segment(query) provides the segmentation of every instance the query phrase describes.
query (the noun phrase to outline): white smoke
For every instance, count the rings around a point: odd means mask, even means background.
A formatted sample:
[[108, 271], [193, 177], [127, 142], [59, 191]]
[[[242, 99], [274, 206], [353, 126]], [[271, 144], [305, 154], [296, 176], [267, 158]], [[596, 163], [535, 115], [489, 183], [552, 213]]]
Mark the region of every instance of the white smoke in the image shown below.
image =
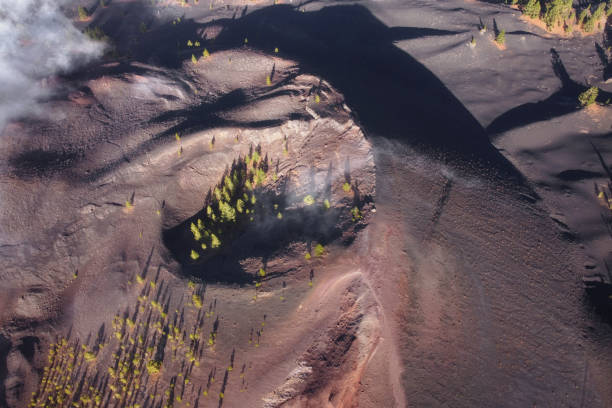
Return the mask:
[[74, 27], [71, 21], [61, 12], [60, 7], [66, 0], [0, 0], [0, 134], [9, 120], [20, 116], [39, 113], [40, 109], [38, 102], [41, 98], [49, 94], [50, 90], [43, 86], [44, 79], [59, 73], [67, 72], [81, 64], [100, 56], [103, 51], [103, 44], [91, 40]]

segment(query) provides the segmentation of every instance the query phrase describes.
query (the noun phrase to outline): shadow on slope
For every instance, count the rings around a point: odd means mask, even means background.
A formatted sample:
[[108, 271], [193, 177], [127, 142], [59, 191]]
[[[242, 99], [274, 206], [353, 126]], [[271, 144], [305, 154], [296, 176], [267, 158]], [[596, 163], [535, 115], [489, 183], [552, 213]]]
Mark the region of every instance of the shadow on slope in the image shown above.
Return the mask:
[[[133, 53], [134, 60], [145, 63], [156, 63], [175, 69], [206, 47], [211, 52], [243, 48], [247, 39], [249, 48], [272, 54], [274, 49], [279, 47], [279, 56], [297, 61], [300, 73], [310, 73], [328, 81], [346, 98], [346, 102], [356, 113], [367, 134], [399, 140], [434, 158], [459, 167], [476, 170], [481, 174], [496, 174], [515, 183], [523, 184], [523, 177], [491, 144], [482, 126], [433, 73], [412, 57], [394, 45], [394, 41], [436, 35], [452, 35], [456, 32], [428, 28], [408, 27], [388, 27], [376, 18], [364, 7], [357, 5], [330, 6], [311, 12], [301, 12], [289, 5], [278, 5], [260, 9], [239, 18], [226, 18], [203, 24], [188, 19], [176, 24], [170, 22], [145, 33], [139, 46]], [[216, 119], [209, 114], [220, 104], [230, 108], [233, 99], [237, 104], [246, 102], [239, 94], [220, 96], [218, 101], [211, 101], [209, 106], [202, 105], [191, 110], [163, 114], [157, 118], [157, 122], [177, 120], [183, 130], [214, 124]], [[169, 140], [170, 132], [152, 137], [156, 143]], [[201, 48], [187, 48], [186, 41], [200, 39]], [[205, 38], [212, 31], [219, 34], [214, 38]], [[93, 174], [102, 175], [106, 169], [100, 169]]]
[[[545, 121], [574, 112], [579, 109], [578, 96], [589, 87], [571, 79], [557, 51], [554, 48], [550, 50], [551, 54], [551, 60], [553, 71], [561, 82], [561, 88], [546, 99], [535, 103], [527, 103], [514, 108], [504, 113], [495, 119], [486, 129], [490, 135], [498, 134], [536, 122]], [[603, 103], [612, 98], [612, 93], [606, 92], [600, 89], [597, 101]]]
[[220, 25], [223, 29], [216, 39], [206, 45], [213, 51], [238, 47], [248, 38], [248, 46], [266, 52], [279, 48], [281, 56], [298, 61], [301, 70], [326, 79], [344, 95], [349, 106], [355, 110], [361, 123], [370, 135], [401, 140], [426, 153], [431, 153], [447, 162], [457, 161], [460, 166], [470, 161], [488, 169], [494, 168], [521, 181], [521, 176], [490, 143], [484, 130], [471, 114], [452, 94], [437, 77], [416, 60], [394, 45], [394, 41], [431, 35], [446, 35], [454, 32], [408, 27], [387, 27], [377, 19], [364, 7], [358, 5], [326, 7], [315, 12], [300, 12], [290, 6], [283, 5], [260, 9], [239, 19], [224, 19], [209, 24]]
[[612, 77], [612, 65], [610, 59], [610, 51], [606, 48], [608, 48], [607, 41], [604, 41], [603, 46], [596, 42], [595, 45], [596, 51], [598, 55], [603, 66], [603, 80], [606, 81]]
[[8, 406], [7, 402], [6, 393], [5, 381], [8, 375], [7, 364], [7, 360], [9, 352], [10, 352], [11, 344], [8, 338], [0, 334], [0, 406]]

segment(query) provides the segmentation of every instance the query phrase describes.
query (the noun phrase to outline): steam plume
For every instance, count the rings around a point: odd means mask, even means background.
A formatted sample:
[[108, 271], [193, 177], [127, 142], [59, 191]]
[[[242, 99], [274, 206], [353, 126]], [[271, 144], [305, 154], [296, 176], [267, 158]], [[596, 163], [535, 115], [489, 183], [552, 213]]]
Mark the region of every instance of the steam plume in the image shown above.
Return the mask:
[[102, 53], [103, 45], [91, 40], [74, 27], [71, 21], [61, 12], [60, 7], [66, 0], [0, 0], [0, 133], [11, 119], [32, 114], [40, 113], [39, 100], [51, 91], [42, 87], [42, 80], [55, 74], [69, 71], [97, 57]]

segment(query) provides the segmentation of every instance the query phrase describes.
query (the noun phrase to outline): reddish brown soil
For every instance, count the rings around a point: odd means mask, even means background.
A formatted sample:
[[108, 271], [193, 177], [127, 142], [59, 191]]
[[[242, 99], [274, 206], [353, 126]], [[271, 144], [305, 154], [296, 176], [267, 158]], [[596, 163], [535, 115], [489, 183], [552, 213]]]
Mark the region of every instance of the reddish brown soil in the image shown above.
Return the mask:
[[[529, 32], [514, 10], [468, 0], [325, 7], [319, 3], [248, 10], [242, 3], [175, 6], [169, 1], [150, 8], [133, 1], [118, 1], [95, 11], [90, 24], [103, 26], [117, 47], [107, 61], [52, 80], [58, 94], [40, 106], [48, 116], [19, 119], [5, 127], [0, 140], [0, 406], [23, 407], [32, 399], [53, 406], [164, 407], [448, 407], [611, 406], [610, 326], [594, 312], [581, 281], [586, 272], [603, 273], [611, 242], [602, 223], [610, 213], [593, 194], [591, 182], [604, 185], [609, 158], [609, 106], [578, 111], [574, 100], [587, 85], [575, 81], [580, 67], [593, 74], [591, 38], [575, 38], [576, 44]], [[253, 221], [249, 221], [213, 256], [193, 262], [179, 254], [188, 234], [170, 234], [202, 211], [207, 191], [219, 183], [232, 162], [259, 145], [274, 169], [256, 191], [259, 206]], [[481, 14], [490, 28], [493, 17], [508, 34], [503, 54], [485, 40], [467, 49]], [[146, 370], [150, 361], [161, 361], [159, 372]], [[148, 31], [139, 34], [137, 25], [145, 19]], [[189, 48], [185, 41], [198, 39], [203, 43]], [[590, 143], [602, 153], [603, 168]], [[324, 253], [316, 256], [316, 244], [324, 245]], [[282, 200], [282, 213], [272, 206]]]

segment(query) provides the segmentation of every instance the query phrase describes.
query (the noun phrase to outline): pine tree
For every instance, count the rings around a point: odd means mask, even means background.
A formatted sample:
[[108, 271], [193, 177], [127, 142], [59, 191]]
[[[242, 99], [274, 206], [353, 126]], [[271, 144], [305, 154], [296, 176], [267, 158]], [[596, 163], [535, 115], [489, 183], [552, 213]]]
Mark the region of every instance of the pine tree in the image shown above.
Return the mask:
[[588, 9], [584, 9], [580, 12], [577, 23], [580, 26], [582, 26], [584, 22], [588, 15]]
[[539, 18], [541, 11], [541, 5], [539, 0], [529, 0], [523, 9], [523, 13], [532, 19]]
[[80, 6], [79, 5], [78, 10], [79, 19], [83, 21], [87, 20], [89, 18], [89, 14], [86, 8], [82, 6]]
[[192, 54], [192, 58], [190, 59], [192, 59], [192, 63], [196, 64], [198, 61], [196, 57], [194, 57], [196, 56]]
[[596, 20], [592, 14], [590, 17], [589, 16], [583, 26], [583, 30], [588, 33], [593, 31], [594, 29]]
[[221, 244], [220, 240], [219, 239], [215, 234], [211, 234], [211, 247], [214, 248], [218, 248]]
[[572, 0], [553, 0], [546, 4], [546, 11], [544, 15], [544, 21], [546, 24], [548, 30], [552, 30], [568, 18], [572, 10]]
[[596, 20], [597, 20], [601, 19], [604, 15], [605, 11], [605, 2], [604, 4], [603, 2], [599, 4], [597, 8], [593, 14], [593, 18]]
[[599, 90], [597, 87], [593, 86], [588, 89], [579, 95], [578, 99], [581, 106], [585, 107], [590, 105], [594, 103], [595, 102], [599, 92]]
[[505, 43], [505, 30], [501, 30], [498, 34], [495, 40], [499, 45], [504, 45]]

